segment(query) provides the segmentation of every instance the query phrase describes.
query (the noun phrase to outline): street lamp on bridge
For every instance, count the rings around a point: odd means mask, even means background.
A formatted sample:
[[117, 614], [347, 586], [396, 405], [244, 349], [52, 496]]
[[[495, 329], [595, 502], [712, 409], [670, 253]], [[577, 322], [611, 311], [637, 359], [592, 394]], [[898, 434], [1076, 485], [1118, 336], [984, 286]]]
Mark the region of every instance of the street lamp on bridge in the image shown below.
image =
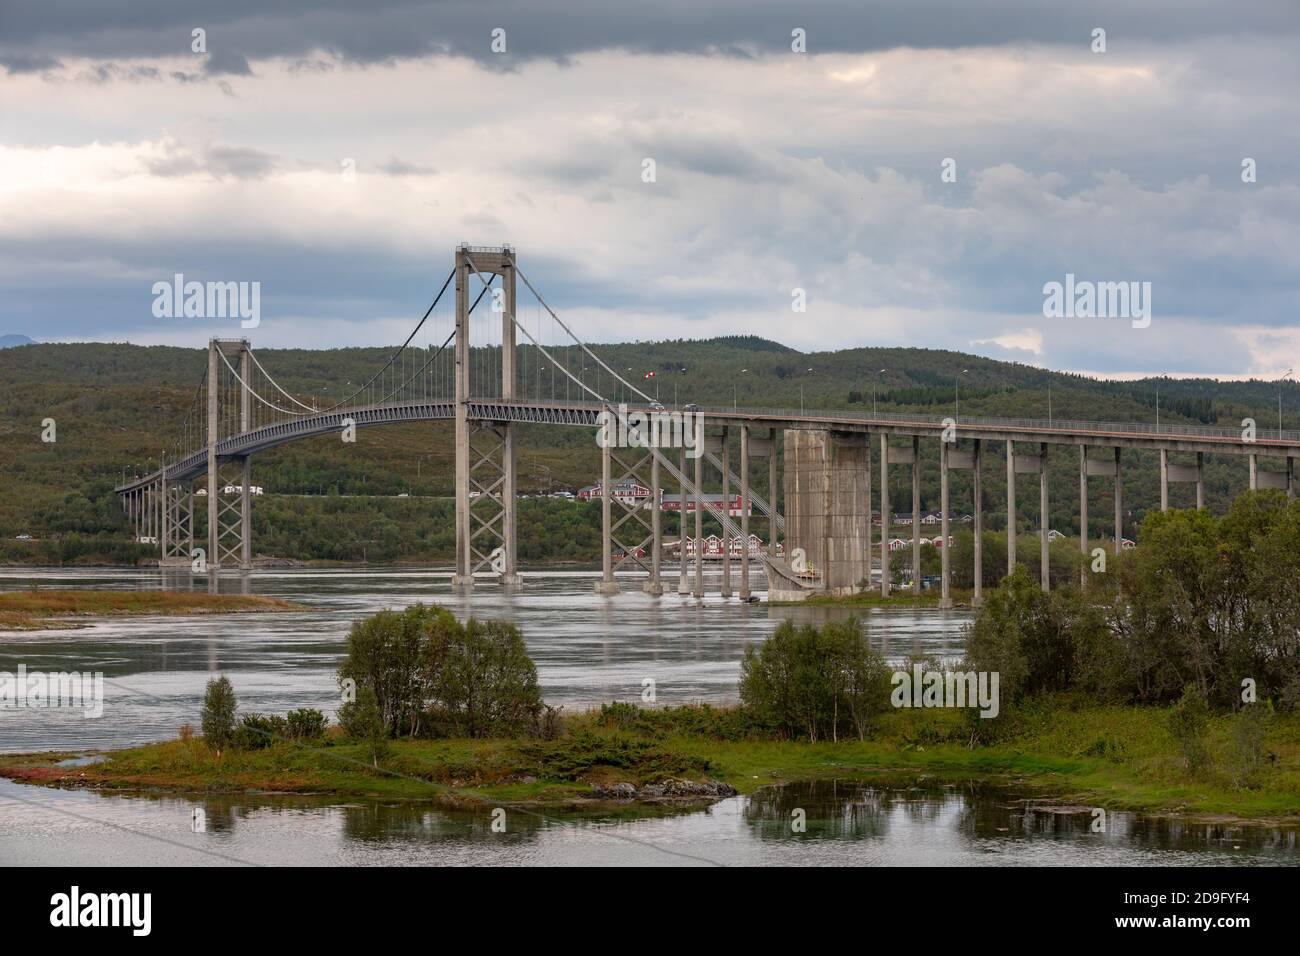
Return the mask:
[[961, 375], [968, 374], [969, 369], [962, 369], [960, 373], [954, 378], [955, 392], [955, 408], [954, 421], [958, 421], [960, 416], [959, 382]]
[[1288, 368], [1283, 374], [1278, 383], [1278, 436], [1281, 440], [1282, 432], [1282, 383], [1293, 373], [1293, 368]]

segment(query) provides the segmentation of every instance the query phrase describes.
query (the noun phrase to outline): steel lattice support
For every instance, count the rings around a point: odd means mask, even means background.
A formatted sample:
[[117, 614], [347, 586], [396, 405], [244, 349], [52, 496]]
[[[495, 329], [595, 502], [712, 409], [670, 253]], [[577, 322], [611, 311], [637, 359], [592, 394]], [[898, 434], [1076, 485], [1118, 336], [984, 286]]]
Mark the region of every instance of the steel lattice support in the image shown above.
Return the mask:
[[192, 490], [188, 486], [174, 482], [166, 483], [163, 534], [163, 560], [165, 564], [190, 563], [193, 546], [194, 519]]
[[214, 569], [235, 567], [246, 570], [251, 567], [251, 543], [248, 531], [251, 517], [249, 478], [249, 458], [217, 459], [215, 486], [209, 488], [209, 513], [215, 515], [214, 522], [209, 528], [209, 568]]

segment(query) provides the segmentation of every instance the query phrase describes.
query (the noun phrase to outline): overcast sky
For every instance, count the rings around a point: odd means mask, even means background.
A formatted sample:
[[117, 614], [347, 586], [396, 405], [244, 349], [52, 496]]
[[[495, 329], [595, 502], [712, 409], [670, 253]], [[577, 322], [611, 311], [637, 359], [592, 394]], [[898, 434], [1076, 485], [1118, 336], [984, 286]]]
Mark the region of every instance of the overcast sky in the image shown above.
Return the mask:
[[[1300, 10], [1293, 1], [1150, 0], [1068, 4], [1055, 0], [911, 0], [899, 3], [611, 2], [484, 3], [129, 0], [0, 0], [0, 330], [38, 338], [202, 345], [211, 334], [239, 335], [238, 322], [153, 317], [152, 283], [182, 272], [188, 279], [261, 282], [261, 325], [249, 333], [257, 345], [317, 347], [400, 342], [448, 272], [456, 243], [514, 244], [525, 272], [589, 342], [755, 333], [807, 350], [869, 345], [950, 348], [1056, 368], [1119, 376], [1153, 372], [1267, 377], [1300, 362]], [[1152, 321], [1043, 317], [1043, 286], [1070, 273], [1080, 280], [1151, 282]], [[807, 312], [791, 312], [792, 289], [806, 290]], [[206, 53], [192, 53], [193, 29], [206, 30]], [[493, 29], [505, 29], [506, 53], [491, 51]], [[791, 51], [794, 29], [806, 31], [806, 54]], [[1244, 159], [1255, 160], [1256, 182], [1242, 182]], [[1094, 52], [1093, 29], [1105, 29], [1105, 53]], [[956, 183], [940, 176], [946, 158], [955, 161]], [[655, 182], [642, 181], [645, 159], [655, 160]]]

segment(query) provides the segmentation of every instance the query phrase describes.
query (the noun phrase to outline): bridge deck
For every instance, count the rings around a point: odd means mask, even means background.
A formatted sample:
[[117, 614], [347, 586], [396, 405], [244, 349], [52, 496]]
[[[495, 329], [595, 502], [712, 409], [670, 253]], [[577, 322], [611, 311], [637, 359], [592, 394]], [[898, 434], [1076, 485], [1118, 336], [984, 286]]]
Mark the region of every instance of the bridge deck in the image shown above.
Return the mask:
[[[957, 421], [957, 437], [1194, 452], [1300, 457], [1300, 432], [1289, 430], [1265, 436], [1262, 429], [1254, 442], [1243, 441], [1241, 429], [1204, 426], [1154, 425], [1146, 423], [1086, 422], [996, 418], [963, 418]], [[325, 412], [266, 426], [220, 441], [215, 448], [218, 457], [249, 455], [300, 439], [340, 432], [349, 418], [359, 427], [407, 422], [453, 420], [456, 407], [450, 398]], [[860, 414], [847, 411], [794, 411], [782, 409], [739, 409], [695, 405], [666, 407], [664, 411], [699, 411], [711, 424], [748, 425], [758, 428], [805, 428], [864, 433], [871, 432], [905, 436], [938, 436], [951, 420], [943, 417], [894, 414]], [[488, 398], [468, 401], [469, 419], [595, 427], [603, 405], [595, 402], [545, 402]], [[206, 472], [208, 449], [203, 446], [166, 467], [166, 481], [186, 480]], [[162, 477], [161, 469], [118, 486], [114, 491], [124, 493], [154, 484]], [[628, 411], [649, 411], [650, 405], [628, 403]]]

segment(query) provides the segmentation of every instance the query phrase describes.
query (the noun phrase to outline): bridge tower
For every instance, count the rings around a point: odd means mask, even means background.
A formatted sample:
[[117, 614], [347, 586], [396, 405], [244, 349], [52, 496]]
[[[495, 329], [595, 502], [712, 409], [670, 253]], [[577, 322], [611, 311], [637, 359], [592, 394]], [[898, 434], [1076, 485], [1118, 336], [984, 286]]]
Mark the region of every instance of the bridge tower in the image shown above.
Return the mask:
[[[471, 588], [475, 572], [488, 566], [498, 574], [502, 585], [518, 585], [517, 558], [515, 427], [511, 422], [485, 419], [472, 415], [470, 405], [473, 398], [498, 398], [509, 401], [516, 397], [516, 256], [511, 247], [480, 247], [464, 245], [457, 247], [455, 265], [456, 314], [454, 355], [456, 554], [455, 587]], [[473, 273], [487, 284], [500, 278], [500, 289], [492, 294], [492, 308], [501, 314], [501, 379], [498, 393], [494, 383], [472, 380], [469, 290]]]
[[[223, 440], [248, 431], [251, 426], [251, 394], [246, 384], [251, 381], [252, 362], [248, 339], [213, 339], [209, 343], [208, 369], [207, 444], [208, 455], [207, 492], [208, 568], [213, 571], [233, 567], [246, 570], [252, 567], [251, 531], [251, 454], [218, 456], [217, 447]], [[237, 405], [228, 396], [231, 389], [222, 387], [221, 368], [228, 365], [245, 385], [236, 383]], [[230, 494], [222, 493], [228, 485], [238, 489]]]

